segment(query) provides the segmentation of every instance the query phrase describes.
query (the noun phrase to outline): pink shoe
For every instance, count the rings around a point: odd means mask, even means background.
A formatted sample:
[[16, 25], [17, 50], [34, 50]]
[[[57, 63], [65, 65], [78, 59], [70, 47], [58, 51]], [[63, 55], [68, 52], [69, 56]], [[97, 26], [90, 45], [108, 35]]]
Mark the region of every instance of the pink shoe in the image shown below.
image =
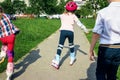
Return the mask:
[[76, 60], [76, 58], [74, 58], [70, 60], [70, 66], [72, 66]]
[[59, 62], [57, 62], [54, 58], [52, 61], [52, 64], [51, 64], [54, 68], [59, 69]]
[[76, 60], [75, 53], [76, 52], [72, 52], [71, 54], [70, 52], [70, 65], [72, 66]]
[[10, 61], [7, 65], [7, 71], [6, 69], [7, 79], [5, 80], [11, 80], [11, 77], [13, 73], [14, 69], [14, 64], [11, 62]]

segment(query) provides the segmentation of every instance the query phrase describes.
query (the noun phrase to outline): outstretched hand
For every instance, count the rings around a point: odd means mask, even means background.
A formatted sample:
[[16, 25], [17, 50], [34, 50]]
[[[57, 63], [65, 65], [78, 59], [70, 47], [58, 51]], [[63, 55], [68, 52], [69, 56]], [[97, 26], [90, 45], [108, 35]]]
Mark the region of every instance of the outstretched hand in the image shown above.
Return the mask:
[[89, 34], [89, 31], [88, 31], [86, 32], [85, 33], [85, 34]]
[[87, 30], [83, 31], [87, 34], [89, 34], [89, 31]]
[[15, 30], [16, 30], [15, 35], [19, 34], [20, 33], [20, 29], [16, 27]]

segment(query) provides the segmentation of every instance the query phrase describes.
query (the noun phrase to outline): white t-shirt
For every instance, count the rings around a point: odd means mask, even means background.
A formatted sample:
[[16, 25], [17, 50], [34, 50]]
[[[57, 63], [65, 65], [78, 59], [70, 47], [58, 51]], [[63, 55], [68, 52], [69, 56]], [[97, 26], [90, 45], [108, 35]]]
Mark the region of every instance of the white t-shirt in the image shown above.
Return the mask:
[[93, 30], [93, 32], [100, 34], [100, 44], [111, 44], [120, 43], [120, 2], [111, 2], [109, 6], [99, 11], [97, 17], [95, 26]]

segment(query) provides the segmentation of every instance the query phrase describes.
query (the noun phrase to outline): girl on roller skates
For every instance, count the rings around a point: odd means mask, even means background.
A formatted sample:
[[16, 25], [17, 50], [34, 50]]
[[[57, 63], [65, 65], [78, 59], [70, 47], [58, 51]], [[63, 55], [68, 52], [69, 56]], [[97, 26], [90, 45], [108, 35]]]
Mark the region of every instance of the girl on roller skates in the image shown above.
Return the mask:
[[86, 28], [80, 21], [74, 13], [75, 12], [77, 8], [77, 4], [75, 2], [71, 1], [69, 1], [65, 6], [65, 12], [61, 15], [60, 16], [61, 21], [60, 34], [59, 42], [56, 55], [55, 56], [53, 60], [52, 61], [52, 66], [56, 68], [57, 69], [59, 69], [60, 63], [60, 57], [64, 44], [66, 38], [68, 38], [70, 51], [70, 65], [74, 65], [73, 64], [75, 61], [76, 60], [74, 48], [74, 35], [73, 24], [76, 23], [77, 23], [78, 26], [83, 29], [85, 33], [88, 33], [88, 30]]
[[2, 43], [2, 45], [0, 55], [0, 62], [1, 64], [4, 60], [7, 54], [7, 56], [8, 60], [6, 72], [7, 76], [7, 79], [5, 80], [10, 80], [11, 77], [13, 73], [14, 69], [14, 62], [13, 64], [14, 58], [14, 46], [16, 33], [19, 32], [19, 29], [14, 26], [11, 22], [9, 18], [11, 18], [6, 14], [5, 14], [2, 7], [0, 5], [0, 40]]

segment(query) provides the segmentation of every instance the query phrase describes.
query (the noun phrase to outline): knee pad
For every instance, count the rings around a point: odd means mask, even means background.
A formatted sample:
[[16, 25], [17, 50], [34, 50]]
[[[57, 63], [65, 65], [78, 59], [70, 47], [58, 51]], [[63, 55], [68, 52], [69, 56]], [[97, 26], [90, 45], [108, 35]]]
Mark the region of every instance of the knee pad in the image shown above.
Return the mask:
[[58, 47], [59, 50], [62, 50], [63, 49], [63, 45], [59, 44]]
[[14, 54], [14, 52], [12, 51], [7, 51], [8, 61], [9, 62], [13, 62]]
[[71, 52], [73, 53], [74, 51], [74, 44], [73, 43], [69, 43], [70, 51]]
[[60, 55], [61, 55], [61, 52], [63, 48], [63, 45], [59, 44], [57, 50], [57, 54]]
[[8, 60], [8, 62], [13, 62], [13, 57], [9, 57]]

